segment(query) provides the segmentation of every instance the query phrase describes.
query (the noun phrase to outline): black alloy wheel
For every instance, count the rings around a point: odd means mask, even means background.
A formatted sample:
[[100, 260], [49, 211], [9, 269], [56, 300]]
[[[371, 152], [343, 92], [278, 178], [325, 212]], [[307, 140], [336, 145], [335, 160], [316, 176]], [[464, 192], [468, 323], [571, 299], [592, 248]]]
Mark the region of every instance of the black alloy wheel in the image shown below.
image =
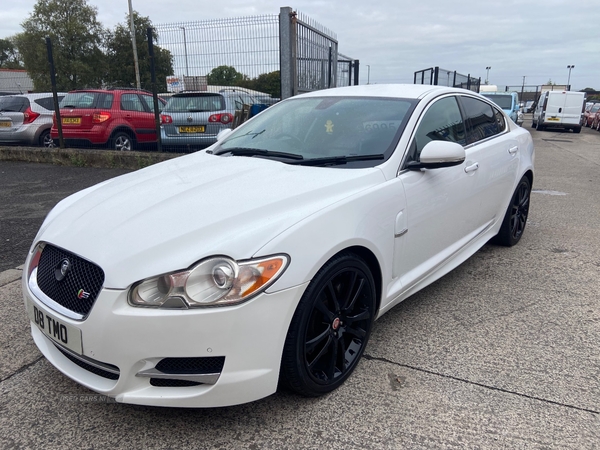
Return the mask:
[[281, 381], [288, 387], [302, 395], [314, 397], [325, 394], [339, 387], [354, 371], [367, 344], [376, 311], [376, 294], [374, 280], [366, 263], [359, 257], [351, 253], [342, 253], [325, 264], [312, 280], [304, 294], [294, 314], [284, 347], [281, 371]]
[[524, 176], [519, 183], [513, 195], [509, 206], [506, 212], [502, 225], [498, 234], [494, 239], [495, 243], [505, 246], [512, 246], [518, 243], [522, 236], [525, 229], [530, 205], [531, 185], [529, 179]]

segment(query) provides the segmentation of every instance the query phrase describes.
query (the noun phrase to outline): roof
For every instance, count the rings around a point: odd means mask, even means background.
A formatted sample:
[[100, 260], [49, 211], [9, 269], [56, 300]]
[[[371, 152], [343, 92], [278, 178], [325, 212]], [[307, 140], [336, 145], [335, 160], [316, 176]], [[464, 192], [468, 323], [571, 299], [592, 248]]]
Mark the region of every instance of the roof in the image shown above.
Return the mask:
[[26, 70], [14, 69], [0, 69], [0, 91], [6, 93], [12, 93], [17, 94], [31, 92], [34, 88], [33, 81], [29, 76]]

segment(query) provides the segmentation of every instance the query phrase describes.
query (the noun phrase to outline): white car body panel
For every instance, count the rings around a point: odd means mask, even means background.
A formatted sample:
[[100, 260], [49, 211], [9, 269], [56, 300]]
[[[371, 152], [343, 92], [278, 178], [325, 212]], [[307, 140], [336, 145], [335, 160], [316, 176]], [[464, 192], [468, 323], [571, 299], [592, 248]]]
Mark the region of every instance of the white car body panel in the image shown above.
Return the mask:
[[[391, 157], [369, 168], [311, 167], [289, 165], [267, 159], [236, 156], [223, 157], [201, 152], [165, 162], [97, 185], [61, 201], [47, 217], [31, 248], [44, 241], [78, 255], [102, 267], [106, 275], [103, 288], [88, 316], [83, 320], [60, 317], [63, 322], [82, 331], [83, 356], [119, 367], [121, 373], [117, 381], [103, 379], [68, 360], [32, 322], [32, 336], [43, 354], [66, 375], [93, 390], [128, 403], [165, 406], [204, 407], [233, 405], [259, 399], [276, 391], [284, 342], [294, 313], [305, 290], [321, 266], [347, 248], [361, 255], [371, 266], [379, 296], [378, 316], [459, 265], [497, 234], [514, 191], [523, 175], [533, 173], [534, 151], [530, 134], [506, 118], [507, 128], [503, 134], [465, 147], [465, 162], [451, 167], [414, 171], [401, 169], [413, 132], [431, 103], [446, 95], [475, 95], [464, 90], [426, 86], [393, 86], [373, 85], [310, 93], [304, 97], [333, 96], [407, 97], [420, 99]], [[189, 267], [203, 258], [221, 254], [240, 261], [274, 254], [289, 254], [290, 264], [274, 284], [253, 299], [236, 306], [174, 310], [134, 307], [127, 302], [132, 283]], [[224, 368], [216, 384], [191, 387], [153, 387], [138, 373], [152, 368], [163, 358], [213, 357], [226, 356]], [[26, 269], [22, 283], [25, 302], [54, 317], [57, 313], [36, 298], [29, 287]], [[29, 267], [33, 254], [29, 253], [25, 268]], [[253, 118], [239, 128], [251, 127]]]

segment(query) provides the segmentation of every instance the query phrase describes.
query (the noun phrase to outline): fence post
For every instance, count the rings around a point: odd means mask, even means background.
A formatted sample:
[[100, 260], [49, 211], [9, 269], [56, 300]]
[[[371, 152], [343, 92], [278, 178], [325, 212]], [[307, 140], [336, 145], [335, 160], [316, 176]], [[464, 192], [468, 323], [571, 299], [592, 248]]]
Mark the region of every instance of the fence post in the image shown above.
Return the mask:
[[291, 7], [280, 7], [279, 24], [280, 64], [281, 86], [281, 100], [297, 95], [296, 41], [296, 14]]
[[53, 57], [52, 47], [52, 43], [50, 37], [45, 38], [47, 49], [47, 56], [49, 65], [50, 75], [53, 97], [53, 103], [59, 137], [59, 146], [61, 149], [65, 147], [64, 143], [62, 125], [60, 111], [57, 94], [56, 78], [54, 62]]
[[157, 140], [157, 151], [162, 152], [161, 136], [160, 131], [160, 117], [158, 103], [157, 88], [156, 84], [155, 61], [153, 43], [152, 27], [147, 27], [147, 36], [149, 52], [150, 62], [151, 80], [153, 99], [154, 112], [155, 120], [155, 129]]
[[354, 60], [354, 85], [359, 85], [359, 60]]

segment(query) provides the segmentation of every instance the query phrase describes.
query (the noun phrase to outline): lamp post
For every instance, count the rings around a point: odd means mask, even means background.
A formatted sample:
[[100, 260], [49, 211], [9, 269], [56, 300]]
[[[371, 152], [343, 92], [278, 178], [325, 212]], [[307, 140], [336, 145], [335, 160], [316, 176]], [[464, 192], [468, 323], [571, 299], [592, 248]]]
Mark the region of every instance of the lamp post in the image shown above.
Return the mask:
[[485, 85], [489, 84], [489, 72], [492, 67], [491, 66], [487, 66], [486, 69], [487, 72], [485, 84], [487, 84]]
[[184, 47], [185, 61], [186, 67], [186, 71], [185, 75], [188, 76], [189, 76], [188, 64], [187, 45], [186, 36], [186, 31], [185, 27], [181, 26], [179, 28], [183, 29]]
[[138, 89], [141, 89], [141, 82], [140, 78], [138, 57], [137, 50], [135, 31], [133, 14], [132, 1], [128, 0], [129, 13], [130, 21], [130, 31], [132, 43], [134, 58], [134, 64], [136, 79], [136, 85]]
[[567, 86], [567, 90], [571, 91], [570, 90], [570, 82], [571, 70], [576, 66], [572, 65], [567, 65], [567, 67], [569, 70]]

